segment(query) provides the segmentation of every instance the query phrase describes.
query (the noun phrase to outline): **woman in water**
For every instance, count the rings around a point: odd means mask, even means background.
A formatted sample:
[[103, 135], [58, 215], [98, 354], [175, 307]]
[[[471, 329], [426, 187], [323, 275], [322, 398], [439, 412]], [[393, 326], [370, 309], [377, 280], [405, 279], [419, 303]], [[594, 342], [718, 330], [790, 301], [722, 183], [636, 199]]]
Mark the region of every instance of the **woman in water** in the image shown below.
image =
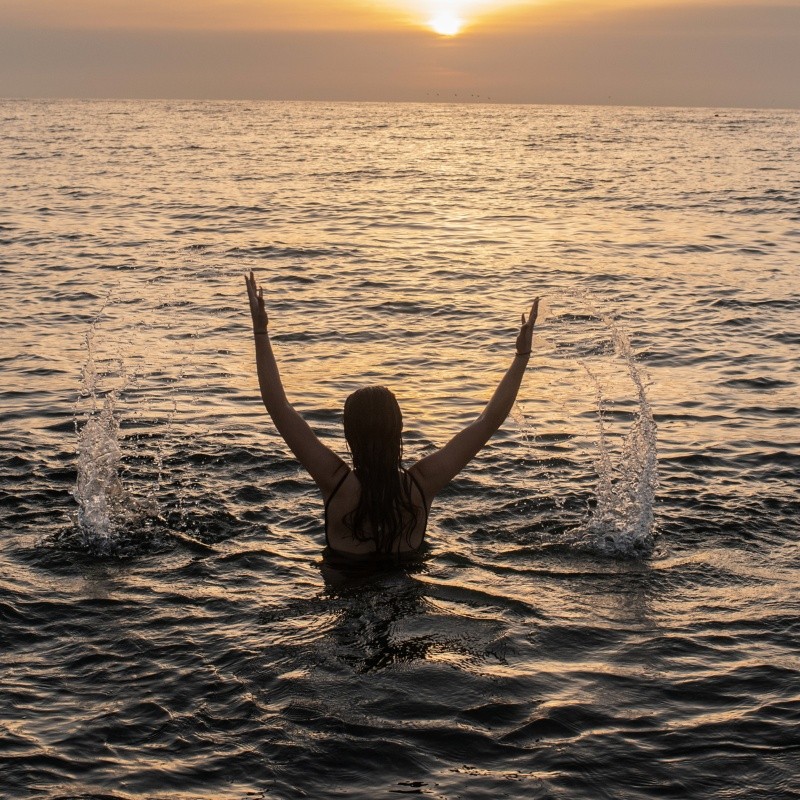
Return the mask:
[[406, 471], [402, 464], [402, 416], [394, 395], [384, 387], [372, 386], [359, 389], [347, 398], [344, 408], [344, 433], [352, 458], [352, 469], [319, 439], [286, 398], [268, 335], [268, 318], [262, 293], [252, 271], [246, 281], [253, 323], [258, 375], [262, 399], [277, 430], [320, 489], [325, 505], [326, 555], [349, 561], [402, 561], [414, 557], [422, 548], [429, 511], [433, 499], [476, 455], [505, 420], [513, 406], [530, 356], [539, 299], [534, 299], [527, 321], [523, 313], [514, 359], [481, 415], [440, 449], [418, 461]]

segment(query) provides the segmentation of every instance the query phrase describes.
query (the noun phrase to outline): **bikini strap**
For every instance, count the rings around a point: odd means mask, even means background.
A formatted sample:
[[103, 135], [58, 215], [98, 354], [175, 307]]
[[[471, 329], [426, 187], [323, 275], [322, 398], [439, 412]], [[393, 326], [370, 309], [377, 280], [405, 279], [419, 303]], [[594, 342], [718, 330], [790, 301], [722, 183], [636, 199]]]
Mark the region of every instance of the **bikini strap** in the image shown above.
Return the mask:
[[326, 510], [336, 494], [350, 473], [351, 469], [347, 467], [344, 474], [338, 482], [325, 502], [325, 508]]
[[345, 470], [344, 474], [338, 482], [324, 504], [324, 528], [326, 545], [330, 547], [330, 543], [328, 537], [328, 512], [329, 506], [334, 497], [346, 479], [349, 475], [351, 471], [348, 466]]
[[427, 527], [428, 515], [428, 511], [426, 498], [421, 486], [417, 480], [411, 472], [407, 470], [407, 474], [419, 492], [423, 502], [423, 507], [425, 514], [425, 527]]

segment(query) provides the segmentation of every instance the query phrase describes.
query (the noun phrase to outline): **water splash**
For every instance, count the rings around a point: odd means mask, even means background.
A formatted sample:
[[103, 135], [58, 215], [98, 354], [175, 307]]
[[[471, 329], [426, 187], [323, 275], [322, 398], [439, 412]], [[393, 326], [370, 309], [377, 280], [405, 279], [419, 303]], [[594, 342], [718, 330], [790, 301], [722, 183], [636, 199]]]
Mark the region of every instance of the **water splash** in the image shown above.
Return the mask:
[[87, 359], [82, 370], [81, 398], [88, 406], [83, 424], [79, 423], [76, 405], [77, 459], [77, 478], [73, 492], [78, 508], [72, 529], [57, 537], [60, 545], [100, 555], [121, 555], [140, 548], [144, 540], [151, 539], [150, 523], [158, 518], [158, 507], [153, 496], [142, 499], [134, 496], [126, 487], [121, 477], [123, 451], [116, 411], [117, 400], [130, 381], [122, 357], [118, 357], [113, 372], [117, 377], [117, 385], [104, 392], [100, 387], [101, 377], [98, 371], [94, 343], [98, 321], [104, 310], [105, 304], [86, 334]]
[[638, 407], [632, 425], [625, 438], [619, 458], [615, 465], [607, 434], [604, 415], [606, 403], [599, 379], [584, 361], [582, 365], [595, 386], [597, 402], [598, 432], [597, 453], [595, 468], [597, 473], [596, 505], [590, 513], [586, 522], [577, 532], [574, 546], [611, 556], [636, 556], [649, 554], [654, 546], [653, 507], [658, 478], [656, 426], [646, 392], [647, 380], [641, 368], [637, 365], [627, 333], [608, 315], [596, 312], [588, 299], [586, 302], [611, 333], [615, 355], [624, 365], [637, 394]]
[[[550, 341], [537, 334], [537, 350], [552, 359], [550, 372], [554, 375], [547, 387], [548, 400], [560, 406], [562, 420], [573, 420], [573, 428], [566, 436], [558, 431], [556, 440], [562, 442], [557, 451], [553, 448], [552, 426], [549, 438], [539, 439], [534, 426], [518, 403], [511, 412], [535, 464], [556, 456], [561, 461], [557, 467], [540, 466], [536, 475], [539, 492], [553, 503], [557, 512], [536, 524], [543, 544], [617, 558], [636, 558], [650, 555], [655, 544], [653, 507], [658, 480], [656, 425], [647, 395], [648, 377], [636, 360], [626, 330], [608, 314], [598, 310], [598, 303], [586, 292], [577, 292], [577, 297], [584, 309], [552, 316], [565, 329], [553, 328]], [[595, 394], [594, 427], [582, 431], [586, 413], [587, 376]], [[606, 394], [610, 387], [625, 398], [622, 403], [635, 407], [631, 415], [613, 407]], [[554, 298], [574, 307], [576, 295]], [[588, 494], [580, 488], [586, 477], [593, 484]], [[589, 475], [585, 470], [588, 445], [591, 451]], [[598, 327], [587, 341], [586, 326]], [[622, 437], [619, 423], [630, 419]], [[630, 383], [635, 395], [630, 398]]]
[[102, 410], [90, 416], [81, 429], [78, 438], [78, 473], [73, 495], [79, 506], [77, 522], [85, 545], [95, 543], [100, 550], [107, 551], [113, 534], [115, 513], [124, 503], [126, 494], [119, 477], [119, 465], [121, 453], [118, 437], [118, 425], [114, 415], [115, 393], [111, 391], [104, 399]]

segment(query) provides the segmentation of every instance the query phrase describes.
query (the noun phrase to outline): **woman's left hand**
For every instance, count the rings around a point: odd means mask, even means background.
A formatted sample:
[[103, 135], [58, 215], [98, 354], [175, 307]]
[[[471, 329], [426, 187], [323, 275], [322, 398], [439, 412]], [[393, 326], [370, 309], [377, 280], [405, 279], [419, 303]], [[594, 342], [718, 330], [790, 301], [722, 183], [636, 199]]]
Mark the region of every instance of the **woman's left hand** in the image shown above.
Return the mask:
[[263, 297], [263, 289], [257, 286], [252, 269], [249, 276], [245, 276], [252, 319], [254, 333], [266, 333], [268, 325], [268, 318]]

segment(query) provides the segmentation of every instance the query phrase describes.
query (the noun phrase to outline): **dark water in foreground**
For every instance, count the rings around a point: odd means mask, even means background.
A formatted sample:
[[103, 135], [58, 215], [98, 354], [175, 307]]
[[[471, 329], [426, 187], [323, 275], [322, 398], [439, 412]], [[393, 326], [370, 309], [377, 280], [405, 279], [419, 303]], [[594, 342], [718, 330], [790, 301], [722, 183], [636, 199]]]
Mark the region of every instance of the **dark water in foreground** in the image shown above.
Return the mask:
[[[436, 798], [795, 798], [800, 796], [799, 503], [800, 114], [792, 112], [390, 105], [1, 102], [0, 115], [0, 290], [3, 295], [0, 408], [0, 796], [11, 798], [366, 798], [413, 794]], [[417, 570], [347, 580], [322, 569], [321, 501], [268, 423], [257, 395], [242, 274], [252, 267], [265, 284], [287, 392], [314, 427], [344, 455], [339, 408], [356, 386], [381, 382], [395, 389], [404, 410], [409, 460], [440, 444], [476, 415], [509, 361], [519, 312], [538, 293], [550, 306], [513, 420], [433, 506], [429, 554]]]

